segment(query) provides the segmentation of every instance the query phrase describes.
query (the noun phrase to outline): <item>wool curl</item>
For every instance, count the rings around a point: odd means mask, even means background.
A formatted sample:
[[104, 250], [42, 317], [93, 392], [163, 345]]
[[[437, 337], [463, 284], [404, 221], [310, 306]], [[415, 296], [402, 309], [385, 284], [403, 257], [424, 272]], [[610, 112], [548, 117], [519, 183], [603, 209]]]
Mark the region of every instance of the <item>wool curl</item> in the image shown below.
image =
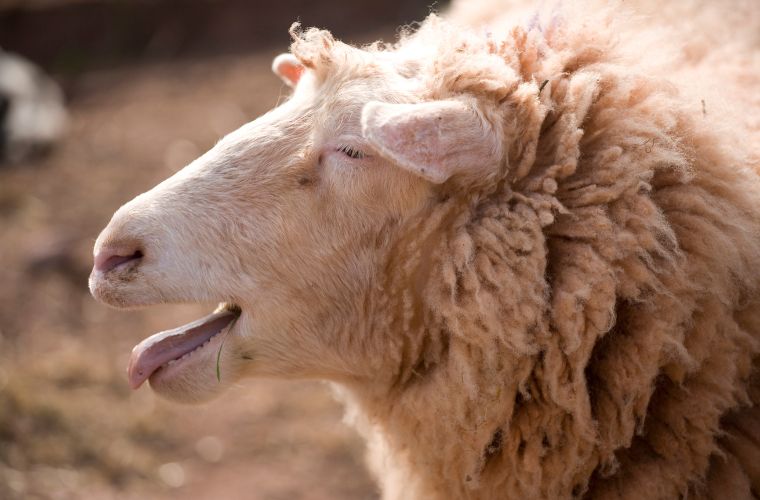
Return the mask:
[[[475, 97], [489, 120], [500, 120], [506, 153], [495, 177], [462, 193], [456, 182], [442, 186], [440, 200], [421, 218], [409, 222], [388, 252], [385, 272], [372, 299], [369, 331], [384, 333], [366, 341], [370, 352], [384, 352], [388, 376], [371, 386], [346, 384], [344, 392], [353, 419], [370, 439], [370, 460], [387, 498], [645, 498], [710, 497], [727, 490], [742, 498], [760, 494], [760, 474], [757, 470], [760, 390], [756, 372], [760, 350], [760, 157], [757, 150], [760, 126], [733, 127], [735, 114], [712, 112], [709, 121], [671, 75], [695, 73], [700, 65], [663, 52], [657, 61], [641, 61], [638, 49], [663, 43], [661, 35], [624, 16], [601, 9], [592, 15], [562, 11], [559, 18], [491, 33], [462, 28], [433, 15], [391, 48], [401, 72], [421, 81], [428, 100], [465, 94]], [[309, 33], [295, 42], [302, 61], [311, 60], [306, 45], [324, 45], [324, 36]], [[760, 64], [755, 60], [743, 73], [760, 79]], [[748, 99], [746, 112], [756, 117], [760, 109]]]

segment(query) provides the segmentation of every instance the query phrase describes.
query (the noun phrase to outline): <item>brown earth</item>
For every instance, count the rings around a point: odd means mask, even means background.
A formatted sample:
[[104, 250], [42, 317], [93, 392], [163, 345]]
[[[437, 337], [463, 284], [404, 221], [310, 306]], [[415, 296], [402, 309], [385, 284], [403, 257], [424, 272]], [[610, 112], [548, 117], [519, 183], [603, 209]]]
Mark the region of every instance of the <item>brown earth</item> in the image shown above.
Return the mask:
[[194, 319], [212, 307], [168, 306], [129, 312], [111, 310], [95, 302], [86, 290], [93, 241], [118, 206], [161, 180], [213, 145], [220, 136], [272, 107], [287, 92], [268, 70], [274, 50], [252, 55], [229, 55], [222, 58], [135, 66], [88, 73], [69, 83], [71, 122], [66, 139], [46, 159], [33, 163], [0, 168], [0, 433], [0, 498], [105, 499], [109, 498], [256, 499], [356, 499], [377, 497], [376, 488], [363, 468], [363, 447], [355, 433], [341, 423], [342, 410], [332, 399], [327, 386], [316, 382], [254, 381], [240, 385], [220, 399], [200, 407], [178, 406], [158, 400], [147, 387], [131, 393], [126, 384], [125, 365], [132, 346], [150, 333]]

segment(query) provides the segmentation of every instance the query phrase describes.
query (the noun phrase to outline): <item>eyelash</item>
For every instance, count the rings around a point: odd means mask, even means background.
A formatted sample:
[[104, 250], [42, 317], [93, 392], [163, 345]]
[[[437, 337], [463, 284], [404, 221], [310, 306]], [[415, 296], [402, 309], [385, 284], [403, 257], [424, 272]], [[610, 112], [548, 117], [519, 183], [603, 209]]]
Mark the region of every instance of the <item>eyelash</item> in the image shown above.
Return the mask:
[[342, 146], [336, 150], [343, 153], [347, 156], [354, 159], [361, 159], [366, 157], [365, 153], [359, 150], [353, 148], [349, 146]]

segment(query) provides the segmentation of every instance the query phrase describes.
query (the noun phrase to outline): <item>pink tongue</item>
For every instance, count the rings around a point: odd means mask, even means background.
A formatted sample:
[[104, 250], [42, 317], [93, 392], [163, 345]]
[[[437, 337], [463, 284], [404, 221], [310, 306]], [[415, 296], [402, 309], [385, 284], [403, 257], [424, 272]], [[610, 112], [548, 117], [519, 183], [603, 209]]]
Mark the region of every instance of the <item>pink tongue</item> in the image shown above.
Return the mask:
[[234, 312], [223, 310], [209, 315], [186, 325], [171, 330], [160, 332], [149, 337], [134, 347], [127, 368], [129, 383], [132, 388], [136, 389], [160, 367], [168, 362], [179, 358], [200, 346], [231, 323], [237, 316]]

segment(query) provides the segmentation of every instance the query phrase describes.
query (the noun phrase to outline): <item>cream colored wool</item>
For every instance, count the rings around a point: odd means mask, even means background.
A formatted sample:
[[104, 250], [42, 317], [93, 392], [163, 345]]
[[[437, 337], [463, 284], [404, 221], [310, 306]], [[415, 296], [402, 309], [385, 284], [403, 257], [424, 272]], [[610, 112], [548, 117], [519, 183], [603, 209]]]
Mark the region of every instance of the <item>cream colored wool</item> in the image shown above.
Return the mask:
[[[393, 48], [398, 54], [426, 52], [418, 70], [433, 100], [464, 93], [476, 96], [492, 118], [504, 124], [504, 144], [510, 148], [497, 178], [441, 203], [413, 225], [390, 254], [386, 276], [374, 300], [385, 308], [369, 318], [379, 336], [372, 348], [392, 359], [395, 369], [383, 385], [349, 387], [346, 396], [371, 444], [370, 460], [387, 498], [679, 498], [749, 498], [760, 493], [760, 421], [755, 407], [760, 391], [751, 384], [759, 346], [760, 182], [758, 178], [760, 45], [733, 43], [730, 60], [699, 47], [703, 39], [687, 44], [682, 53], [662, 54], [662, 47], [678, 47], [678, 42], [630, 17], [608, 11], [575, 14], [568, 6], [547, 26], [528, 29], [518, 25], [500, 35], [465, 31], [433, 16]], [[730, 101], [736, 112], [720, 106], [721, 98]], [[404, 334], [389, 341], [386, 331]]]

